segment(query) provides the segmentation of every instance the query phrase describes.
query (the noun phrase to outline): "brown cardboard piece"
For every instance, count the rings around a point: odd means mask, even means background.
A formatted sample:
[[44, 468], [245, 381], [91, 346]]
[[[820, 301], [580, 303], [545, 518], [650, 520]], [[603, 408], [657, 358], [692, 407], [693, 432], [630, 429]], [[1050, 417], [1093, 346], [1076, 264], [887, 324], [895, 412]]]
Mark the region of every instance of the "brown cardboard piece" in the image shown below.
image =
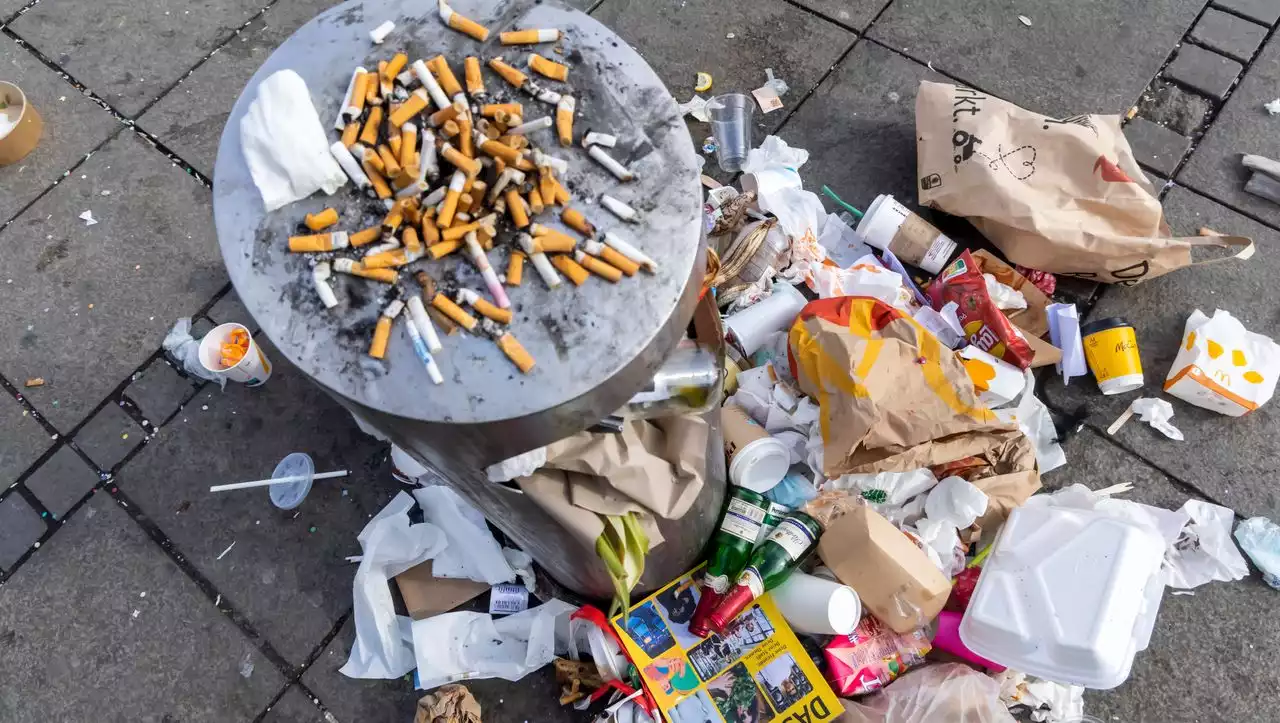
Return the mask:
[[819, 541], [819, 555], [840, 581], [854, 589], [865, 608], [896, 632], [907, 633], [933, 620], [942, 609], [950, 593], [951, 583], [913, 541], [886, 519], [869, 507], [863, 506], [839, 517], [826, 530]]
[[432, 576], [432, 561], [428, 560], [396, 576], [395, 580], [403, 598], [410, 617], [415, 620], [420, 620], [449, 611], [489, 590], [489, 585], [468, 579], [439, 578]]

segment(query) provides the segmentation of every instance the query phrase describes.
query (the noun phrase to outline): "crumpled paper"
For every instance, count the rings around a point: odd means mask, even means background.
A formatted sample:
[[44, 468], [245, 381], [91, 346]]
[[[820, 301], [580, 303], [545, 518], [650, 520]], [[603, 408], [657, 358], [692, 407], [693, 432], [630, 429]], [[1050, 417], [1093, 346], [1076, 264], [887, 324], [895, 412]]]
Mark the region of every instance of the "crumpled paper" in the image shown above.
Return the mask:
[[1009, 423], [1015, 423], [1033, 444], [1040, 474], [1044, 474], [1065, 465], [1067, 461], [1065, 453], [1058, 441], [1058, 434], [1048, 409], [1035, 394], [1035, 377], [1029, 368], [1024, 372], [1026, 381], [1023, 392], [1016, 406], [994, 410], [995, 415], [1003, 421]]
[[992, 274], [984, 272], [983, 276], [988, 294], [998, 309], [1002, 310], [1018, 310], [1028, 308], [1027, 300], [1021, 292], [1001, 282]]
[[190, 317], [184, 317], [177, 320], [173, 327], [162, 342], [163, 347], [182, 368], [189, 375], [217, 383], [224, 390], [227, 380], [225, 375], [217, 374], [206, 369], [199, 359], [199, 350], [200, 342], [191, 336], [192, 321]]
[[424, 696], [418, 700], [414, 723], [481, 723], [481, 707], [469, 690], [461, 684], [450, 684], [442, 687], [430, 694]]
[[1184, 436], [1181, 431], [1171, 424], [1170, 420], [1174, 414], [1173, 406], [1166, 400], [1157, 398], [1144, 398], [1134, 399], [1129, 408], [1107, 429], [1108, 434], [1114, 435], [1135, 413], [1141, 421], [1145, 422], [1168, 438], [1178, 441], [1184, 441]]
[[447, 538], [447, 546], [434, 557], [432, 572], [436, 577], [471, 579], [491, 585], [513, 582], [515, 575], [500, 546], [489, 529], [482, 513], [458, 495], [453, 489], [442, 486], [430, 486], [413, 490], [413, 496], [422, 508], [425, 521], [439, 528]]
[[1176, 542], [1166, 550], [1164, 565], [1165, 582], [1167, 586], [1180, 589], [1191, 589], [1215, 580], [1224, 581], [1238, 580], [1248, 576], [1249, 570], [1244, 558], [1234, 544], [1231, 535], [1234, 513], [1231, 509], [1192, 498], [1179, 509], [1191, 519]]

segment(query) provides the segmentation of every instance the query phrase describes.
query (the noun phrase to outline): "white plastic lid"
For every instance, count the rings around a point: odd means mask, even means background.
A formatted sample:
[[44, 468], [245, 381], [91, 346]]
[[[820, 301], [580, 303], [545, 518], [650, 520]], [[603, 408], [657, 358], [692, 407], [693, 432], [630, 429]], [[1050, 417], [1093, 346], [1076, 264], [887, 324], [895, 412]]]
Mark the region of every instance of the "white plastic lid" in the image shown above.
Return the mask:
[[305, 453], [295, 452], [282, 459], [271, 475], [272, 479], [302, 475], [306, 475], [306, 479], [295, 482], [272, 485], [268, 488], [271, 502], [280, 509], [293, 509], [300, 505], [312, 487], [314, 471], [314, 464], [311, 457]]
[[766, 437], [755, 440], [738, 451], [733, 457], [728, 470], [730, 481], [734, 484], [762, 494], [777, 485], [786, 475], [790, 466], [790, 451], [782, 441], [772, 437]]
[[832, 595], [828, 602], [828, 621], [832, 630], [838, 635], [846, 635], [852, 632], [860, 620], [862, 613], [862, 609], [859, 597], [853, 589], [846, 586], [840, 586]]

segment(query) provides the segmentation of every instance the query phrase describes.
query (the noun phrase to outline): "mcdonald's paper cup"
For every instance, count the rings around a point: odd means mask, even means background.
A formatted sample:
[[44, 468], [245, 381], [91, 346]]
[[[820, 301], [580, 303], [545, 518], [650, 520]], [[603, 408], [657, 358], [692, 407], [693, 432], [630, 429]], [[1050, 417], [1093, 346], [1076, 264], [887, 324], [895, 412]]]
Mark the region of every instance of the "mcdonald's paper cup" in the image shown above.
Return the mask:
[[780, 612], [793, 629], [801, 633], [824, 635], [845, 635], [853, 631], [861, 617], [862, 609], [859, 597], [852, 588], [827, 579], [799, 572], [795, 572], [771, 593]]
[[249, 348], [238, 364], [228, 368], [223, 368], [220, 361], [222, 344], [227, 343], [235, 330], [242, 330], [249, 335], [248, 328], [236, 323], [225, 323], [211, 330], [201, 341], [199, 349], [199, 357], [202, 365], [208, 370], [216, 374], [224, 376], [231, 381], [244, 383], [249, 386], [261, 386], [271, 377], [272, 366], [250, 333], [249, 338]]
[[905, 207], [890, 195], [882, 194], [875, 199], [857, 226], [855, 234], [869, 245], [882, 250], [889, 250], [902, 261], [921, 268], [931, 274], [938, 274], [957, 248], [956, 243], [931, 224]]
[[22, 90], [12, 83], [0, 81], [0, 166], [16, 163], [30, 153], [37, 145], [41, 137], [43, 124], [40, 115], [28, 101]]

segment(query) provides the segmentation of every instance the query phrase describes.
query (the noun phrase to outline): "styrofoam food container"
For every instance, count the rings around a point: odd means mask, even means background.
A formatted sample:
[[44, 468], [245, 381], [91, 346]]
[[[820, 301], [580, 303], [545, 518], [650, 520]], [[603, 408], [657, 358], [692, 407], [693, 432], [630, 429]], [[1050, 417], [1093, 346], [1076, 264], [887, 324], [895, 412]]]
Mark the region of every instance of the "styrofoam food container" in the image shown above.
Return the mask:
[[1031, 506], [1012, 511], [983, 570], [959, 629], [960, 639], [974, 653], [1005, 666], [1046, 680], [1104, 690], [1116, 687], [1128, 677], [1135, 654], [1147, 647], [1165, 583], [1159, 573], [1166, 543], [1154, 529], [1091, 510], [1054, 506]]

